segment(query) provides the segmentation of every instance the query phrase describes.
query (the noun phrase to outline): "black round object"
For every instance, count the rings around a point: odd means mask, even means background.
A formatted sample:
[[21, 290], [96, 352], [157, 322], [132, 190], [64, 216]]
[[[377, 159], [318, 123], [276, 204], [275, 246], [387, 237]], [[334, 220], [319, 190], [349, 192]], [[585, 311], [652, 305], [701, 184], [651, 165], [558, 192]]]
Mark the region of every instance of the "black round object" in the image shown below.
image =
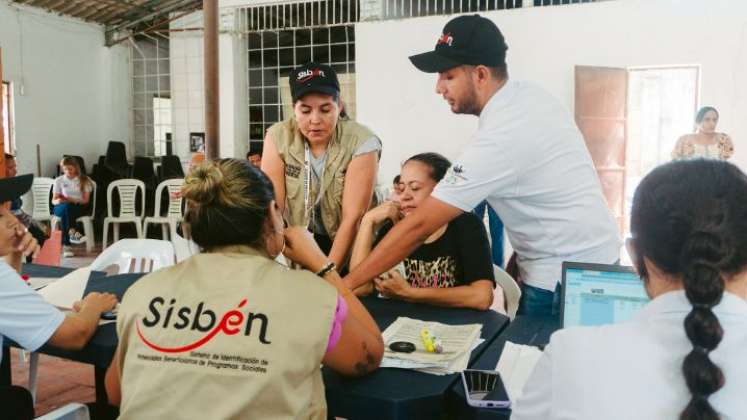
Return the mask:
[[416, 348], [414, 344], [410, 342], [401, 341], [397, 341], [390, 344], [389, 347], [391, 350], [397, 352], [410, 353], [416, 350]]

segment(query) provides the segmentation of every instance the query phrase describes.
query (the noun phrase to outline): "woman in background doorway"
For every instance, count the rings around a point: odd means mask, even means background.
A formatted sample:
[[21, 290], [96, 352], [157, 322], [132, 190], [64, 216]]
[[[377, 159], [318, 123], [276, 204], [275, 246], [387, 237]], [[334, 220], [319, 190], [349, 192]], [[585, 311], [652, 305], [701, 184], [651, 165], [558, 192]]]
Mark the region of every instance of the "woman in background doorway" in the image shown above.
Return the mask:
[[696, 133], [683, 135], [678, 140], [672, 153], [672, 158], [675, 160], [705, 158], [706, 159], [727, 160], [733, 155], [734, 151], [732, 140], [727, 134], [716, 132], [716, 128], [719, 118], [719, 113], [714, 107], [706, 106], [700, 109], [696, 115]]

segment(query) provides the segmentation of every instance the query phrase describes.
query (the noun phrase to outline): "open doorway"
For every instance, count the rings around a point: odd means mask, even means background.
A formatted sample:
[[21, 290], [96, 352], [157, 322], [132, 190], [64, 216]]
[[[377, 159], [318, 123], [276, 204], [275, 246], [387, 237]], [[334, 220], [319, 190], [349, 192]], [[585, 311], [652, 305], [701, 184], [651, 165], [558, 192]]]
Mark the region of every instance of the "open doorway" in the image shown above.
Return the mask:
[[[684, 134], [693, 132], [694, 118], [698, 103], [699, 66], [681, 66], [679, 67], [637, 68], [629, 69], [628, 108], [626, 153], [625, 212], [629, 216], [634, 192], [642, 178], [657, 166], [671, 160], [671, 153], [678, 138]], [[629, 224], [626, 224], [625, 235], [629, 233]]]
[[[620, 68], [585, 66], [575, 66], [575, 114], [576, 122], [583, 135], [598, 174], [607, 203], [617, 222], [621, 233], [625, 237], [629, 235], [629, 221], [633, 195], [641, 179], [658, 165], [671, 160], [671, 152], [677, 140], [681, 135], [692, 132], [694, 115], [698, 104], [699, 82], [699, 65], [638, 68]], [[629, 261], [623, 250], [622, 255], [623, 264]]]

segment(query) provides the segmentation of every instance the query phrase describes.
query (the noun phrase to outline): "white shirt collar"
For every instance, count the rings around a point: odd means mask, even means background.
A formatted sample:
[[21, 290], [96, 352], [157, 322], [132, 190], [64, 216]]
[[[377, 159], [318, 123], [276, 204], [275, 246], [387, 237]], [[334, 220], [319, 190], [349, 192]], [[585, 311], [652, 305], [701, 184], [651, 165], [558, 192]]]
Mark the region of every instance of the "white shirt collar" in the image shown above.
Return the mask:
[[[670, 292], [664, 293], [648, 303], [636, 316], [639, 320], [653, 318], [661, 315], [674, 314], [685, 314], [689, 313], [692, 307], [685, 294], [684, 290], [679, 290]], [[734, 315], [747, 317], [747, 301], [729, 292], [724, 292], [721, 302], [713, 310], [719, 315]]]
[[518, 83], [508, 79], [504, 85], [493, 94], [481, 111], [479, 118], [478, 128], [482, 128], [486, 121], [491, 117], [488, 116], [507, 104], [513, 96], [516, 90]]

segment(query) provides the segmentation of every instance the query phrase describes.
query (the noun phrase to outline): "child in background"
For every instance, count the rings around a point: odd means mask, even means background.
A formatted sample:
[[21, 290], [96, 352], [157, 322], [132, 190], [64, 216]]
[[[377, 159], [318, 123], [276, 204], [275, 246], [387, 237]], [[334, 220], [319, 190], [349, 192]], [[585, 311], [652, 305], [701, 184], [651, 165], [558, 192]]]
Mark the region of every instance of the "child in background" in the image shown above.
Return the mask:
[[90, 179], [81, 172], [78, 162], [73, 157], [65, 157], [60, 164], [64, 174], [54, 180], [53, 195], [54, 215], [60, 218], [63, 244], [63, 257], [73, 257], [70, 245], [83, 243], [86, 239], [76, 228], [76, 222], [84, 207], [89, 203], [92, 186]]

